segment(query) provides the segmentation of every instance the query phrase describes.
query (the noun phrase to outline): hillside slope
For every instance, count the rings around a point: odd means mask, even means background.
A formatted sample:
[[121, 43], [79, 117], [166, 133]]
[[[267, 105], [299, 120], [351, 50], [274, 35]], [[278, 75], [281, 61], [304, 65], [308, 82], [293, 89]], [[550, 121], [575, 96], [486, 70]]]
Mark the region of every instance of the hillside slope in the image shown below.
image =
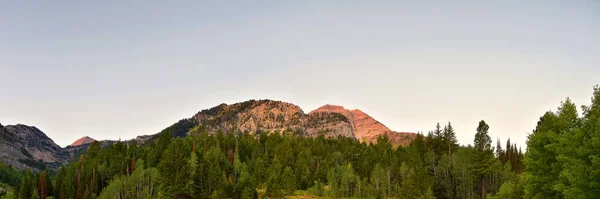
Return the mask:
[[33, 126], [28, 126], [20, 124], [3, 126], [0, 123], [0, 162], [10, 165], [16, 168], [23, 169], [41, 170], [47, 168], [52, 169], [56, 169], [68, 161], [68, 153], [51, 139], [45, 135], [42, 131]]
[[395, 146], [406, 145], [416, 137], [416, 134], [412, 133], [400, 132], [396, 132], [391, 130], [383, 124], [381, 123], [362, 111], [357, 109], [351, 110], [346, 109], [342, 106], [332, 105], [325, 105], [311, 112], [310, 114], [323, 113], [337, 113], [345, 116], [350, 122], [352, 126], [354, 137], [358, 140], [371, 143], [372, 142], [376, 142], [378, 137], [385, 135], [389, 138], [391, 143]]

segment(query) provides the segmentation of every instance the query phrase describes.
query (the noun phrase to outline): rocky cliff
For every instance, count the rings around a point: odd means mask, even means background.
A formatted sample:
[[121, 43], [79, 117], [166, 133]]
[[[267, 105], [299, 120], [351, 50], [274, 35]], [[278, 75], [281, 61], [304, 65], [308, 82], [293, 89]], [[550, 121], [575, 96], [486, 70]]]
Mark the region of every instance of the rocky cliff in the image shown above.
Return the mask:
[[268, 131], [266, 132], [289, 130], [303, 130], [306, 122], [306, 116], [300, 107], [290, 103], [267, 100], [252, 100], [231, 105], [223, 104], [210, 109], [201, 111], [193, 117], [197, 122], [210, 131], [214, 131], [221, 130], [225, 132], [239, 131], [249, 133], [254, 133], [258, 131]]
[[314, 137], [321, 135], [323, 135], [326, 137], [336, 137], [340, 136], [349, 137], [355, 137], [353, 129], [351, 124], [347, 117], [341, 114], [332, 112], [317, 112], [315, 113], [311, 113], [307, 115], [307, 121], [305, 125], [306, 129], [305, 133], [309, 136]]
[[56, 144], [40, 130], [35, 127], [20, 124], [16, 125], [10, 125], [4, 126], [0, 125], [0, 162], [10, 165], [16, 168], [24, 169], [41, 170], [46, 168], [55, 169], [59, 167], [68, 161], [68, 153], [62, 148]]
[[416, 135], [412, 133], [400, 133], [392, 131], [384, 125], [360, 110], [348, 110], [340, 106], [330, 105], [326, 105], [315, 110], [306, 115], [301, 108], [291, 103], [268, 100], [251, 100], [245, 102], [229, 105], [224, 103], [213, 108], [201, 111], [192, 117], [198, 125], [202, 126], [210, 132], [215, 132], [219, 130], [226, 132], [238, 132], [253, 133], [261, 131], [263, 132], [286, 131], [301, 132], [308, 136], [315, 137], [321, 134], [327, 137], [335, 137], [339, 136], [352, 137], [365, 142], [376, 142], [378, 136], [387, 135], [394, 146], [405, 145], [409, 143]]
[[349, 121], [351, 125], [355, 138], [361, 141], [366, 142], [376, 142], [378, 137], [385, 135], [389, 138], [391, 143], [395, 146], [406, 145], [412, 141], [417, 135], [413, 133], [405, 133], [395, 132], [391, 130], [383, 124], [373, 118], [367, 114], [358, 109], [352, 110], [345, 109], [343, 106], [331, 105], [325, 105], [311, 112], [310, 114], [323, 113], [337, 113], [345, 116]]
[[299, 133], [308, 136], [315, 137], [321, 134], [327, 137], [334, 137], [341, 136], [354, 137], [351, 125], [347, 118], [343, 115], [336, 113], [325, 113], [305, 114], [301, 108], [296, 105], [290, 103], [270, 100], [251, 100], [244, 102], [230, 105], [222, 104], [210, 109], [204, 110], [193, 116], [196, 123], [211, 132], [215, 132], [220, 130], [224, 132], [241, 132], [246, 133], [288, 131]]

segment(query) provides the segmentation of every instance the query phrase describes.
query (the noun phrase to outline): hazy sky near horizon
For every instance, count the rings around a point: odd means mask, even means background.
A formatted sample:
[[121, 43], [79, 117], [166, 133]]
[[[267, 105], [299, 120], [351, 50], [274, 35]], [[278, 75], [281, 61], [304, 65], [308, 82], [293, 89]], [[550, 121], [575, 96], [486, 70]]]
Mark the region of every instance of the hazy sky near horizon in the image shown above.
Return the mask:
[[578, 105], [589, 105], [593, 85], [600, 84], [600, 1], [443, 1], [157, 1], [0, 1], [0, 122], [4, 125], [21, 123], [38, 127], [62, 147], [83, 136], [99, 139], [129, 139], [139, 135], [156, 133], [180, 119], [189, 117], [201, 110], [223, 103], [233, 103], [253, 99], [274, 99], [298, 104], [306, 113], [325, 104], [342, 105], [350, 109], [361, 109], [393, 130], [411, 132], [432, 130], [436, 123], [452, 122], [461, 144], [472, 144], [478, 121], [483, 119], [489, 124], [492, 138], [510, 139], [522, 145], [544, 111], [556, 109], [565, 97], [570, 97]]

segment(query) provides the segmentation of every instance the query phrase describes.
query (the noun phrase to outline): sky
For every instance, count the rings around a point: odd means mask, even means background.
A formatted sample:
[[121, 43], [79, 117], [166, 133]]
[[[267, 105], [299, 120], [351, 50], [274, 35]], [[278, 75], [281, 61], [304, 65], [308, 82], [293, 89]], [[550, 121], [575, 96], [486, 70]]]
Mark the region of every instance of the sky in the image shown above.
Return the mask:
[[76, 1], [20, 1], [6, 0], [0, 2], [0, 121], [4, 125], [21, 123], [38, 127], [59, 145], [66, 146], [82, 136], [89, 136], [96, 139], [130, 139], [139, 135], [154, 134], [181, 119], [190, 117], [199, 111], [224, 103], [233, 103], [253, 99], [273, 99], [297, 104], [307, 113], [325, 104], [334, 104], [364, 111], [393, 130], [406, 132], [429, 131], [438, 123], [451, 123], [461, 144], [472, 144], [478, 122], [483, 119], [489, 124], [491, 139], [508, 139], [524, 147], [528, 135], [544, 112], [556, 109], [567, 96], [578, 105], [589, 105], [594, 85], [600, 84], [600, 1], [590, 1], [360, 1]]

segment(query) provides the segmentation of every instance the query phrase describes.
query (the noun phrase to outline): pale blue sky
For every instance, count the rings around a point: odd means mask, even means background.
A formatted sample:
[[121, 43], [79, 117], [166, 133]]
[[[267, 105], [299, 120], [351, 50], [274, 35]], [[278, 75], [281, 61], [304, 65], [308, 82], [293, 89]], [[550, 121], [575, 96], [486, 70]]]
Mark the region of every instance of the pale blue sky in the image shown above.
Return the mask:
[[396, 131], [428, 131], [437, 123], [453, 122], [461, 144], [472, 143], [477, 123], [482, 118], [489, 123], [492, 137], [509, 138], [522, 145], [541, 115], [548, 110], [554, 110], [565, 97], [570, 96], [577, 105], [589, 104], [593, 85], [600, 83], [600, 2], [594, 1], [448, 1], [255, 1], [127, 1], [0, 1], [0, 123], [6, 125], [20, 123], [37, 126], [63, 147], [85, 135], [98, 139], [127, 139], [144, 134], [154, 134], [180, 119], [190, 117], [198, 111], [219, 104], [266, 98], [290, 102], [298, 105], [308, 112], [324, 104], [335, 104], [361, 109]]

